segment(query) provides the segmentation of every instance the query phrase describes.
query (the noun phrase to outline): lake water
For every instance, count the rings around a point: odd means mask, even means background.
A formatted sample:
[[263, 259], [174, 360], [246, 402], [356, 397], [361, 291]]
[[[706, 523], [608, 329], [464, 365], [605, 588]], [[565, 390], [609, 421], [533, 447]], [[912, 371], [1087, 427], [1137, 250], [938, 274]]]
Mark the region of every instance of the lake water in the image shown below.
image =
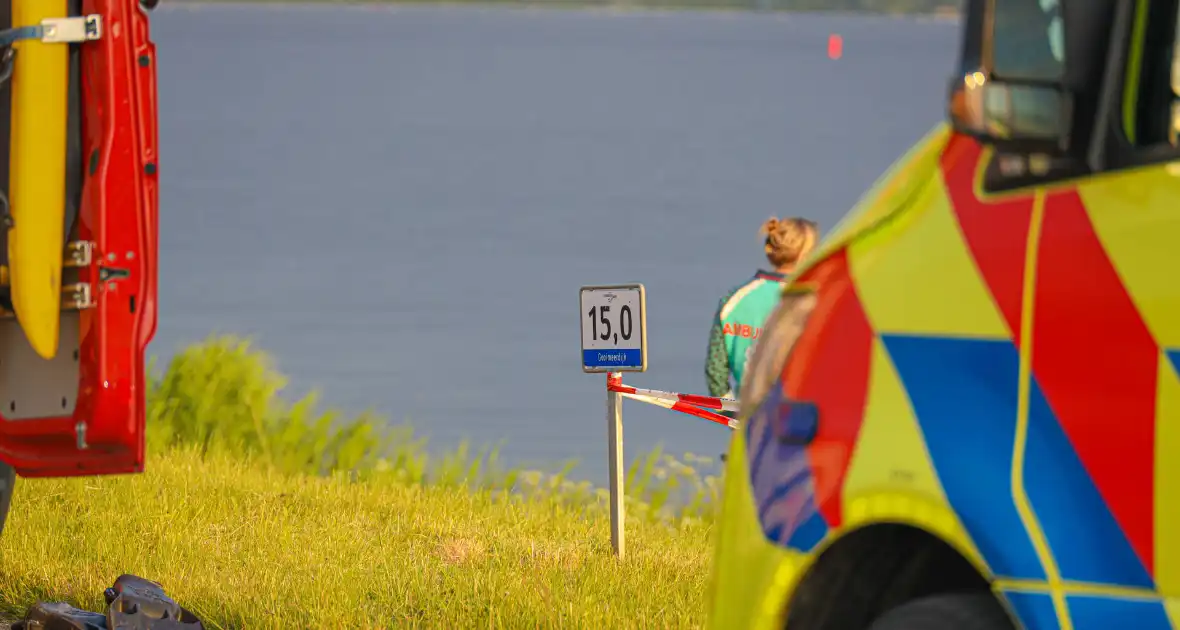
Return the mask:
[[[410, 422], [439, 449], [466, 437], [478, 444], [504, 440], [504, 454], [516, 464], [544, 465], [578, 457], [581, 474], [600, 482], [605, 476], [604, 378], [580, 372], [578, 286], [641, 281], [648, 287], [650, 371], [624, 379], [638, 386], [699, 393], [704, 389], [703, 364], [710, 321], [720, 295], [763, 263], [757, 228], [770, 214], [811, 216], [828, 230], [895, 158], [941, 118], [959, 30], [953, 22], [865, 16], [654, 13], [449, 7], [164, 4], [152, 16], [159, 56], [161, 149], [160, 327], [151, 352], [165, 360], [179, 348], [217, 331], [248, 335], [274, 356], [296, 394], [317, 387], [326, 404], [354, 412], [371, 408], [395, 423]], [[628, 460], [660, 443], [672, 451], [716, 455], [726, 450], [727, 428], [629, 401], [624, 412]], [[844, 37], [843, 59], [827, 59], [829, 33]]]

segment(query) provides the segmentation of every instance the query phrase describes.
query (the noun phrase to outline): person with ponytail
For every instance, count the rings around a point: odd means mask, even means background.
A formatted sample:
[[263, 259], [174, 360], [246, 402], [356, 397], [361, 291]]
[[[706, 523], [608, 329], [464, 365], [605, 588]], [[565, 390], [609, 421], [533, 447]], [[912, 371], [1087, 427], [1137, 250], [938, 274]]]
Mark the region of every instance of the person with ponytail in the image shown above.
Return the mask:
[[705, 372], [710, 396], [733, 398], [734, 392], [739, 391], [746, 364], [756, 341], [761, 335], [763, 323], [779, 302], [783, 286], [797, 265], [815, 246], [819, 237], [818, 226], [814, 222], [801, 218], [778, 219], [772, 217], [763, 226], [761, 232], [765, 237], [764, 252], [772, 270], [759, 269], [753, 277], [729, 291], [720, 301], [711, 329]]

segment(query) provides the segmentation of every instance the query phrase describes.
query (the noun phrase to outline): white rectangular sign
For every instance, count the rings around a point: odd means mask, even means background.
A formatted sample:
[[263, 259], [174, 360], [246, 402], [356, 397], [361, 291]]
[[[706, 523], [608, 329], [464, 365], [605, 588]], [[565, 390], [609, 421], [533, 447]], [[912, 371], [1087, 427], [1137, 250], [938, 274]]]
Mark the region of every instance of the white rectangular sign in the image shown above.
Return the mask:
[[642, 284], [602, 286], [582, 286], [580, 292], [581, 340], [583, 372], [644, 372], [647, 368], [646, 317], [645, 290]]

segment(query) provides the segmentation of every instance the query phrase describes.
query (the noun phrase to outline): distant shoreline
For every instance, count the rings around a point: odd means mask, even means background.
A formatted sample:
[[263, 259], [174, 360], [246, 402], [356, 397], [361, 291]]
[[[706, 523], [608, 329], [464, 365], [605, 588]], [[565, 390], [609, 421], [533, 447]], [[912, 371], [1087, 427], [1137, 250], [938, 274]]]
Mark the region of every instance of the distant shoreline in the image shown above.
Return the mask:
[[597, 9], [621, 12], [638, 11], [728, 11], [776, 13], [827, 14], [931, 17], [955, 22], [961, 16], [957, 9], [942, 7], [930, 10], [857, 9], [839, 6], [829, 8], [807, 7], [775, 7], [776, 0], [699, 0], [610, 0], [606, 1], [586, 0], [165, 0], [165, 6], [237, 5], [311, 5], [382, 6], [386, 5], [423, 7], [436, 6], [473, 6], [564, 10], [573, 9]]

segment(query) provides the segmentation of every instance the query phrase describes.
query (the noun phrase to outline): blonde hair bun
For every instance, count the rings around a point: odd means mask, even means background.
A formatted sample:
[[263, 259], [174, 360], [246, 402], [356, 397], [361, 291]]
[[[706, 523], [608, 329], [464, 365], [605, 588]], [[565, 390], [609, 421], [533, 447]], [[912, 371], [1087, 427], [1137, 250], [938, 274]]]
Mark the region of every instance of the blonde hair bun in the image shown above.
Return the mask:
[[818, 227], [814, 222], [798, 217], [780, 220], [776, 217], [771, 217], [763, 225], [760, 231], [765, 237], [764, 249], [769, 261], [777, 267], [793, 264], [809, 252], [814, 246], [818, 237]]

